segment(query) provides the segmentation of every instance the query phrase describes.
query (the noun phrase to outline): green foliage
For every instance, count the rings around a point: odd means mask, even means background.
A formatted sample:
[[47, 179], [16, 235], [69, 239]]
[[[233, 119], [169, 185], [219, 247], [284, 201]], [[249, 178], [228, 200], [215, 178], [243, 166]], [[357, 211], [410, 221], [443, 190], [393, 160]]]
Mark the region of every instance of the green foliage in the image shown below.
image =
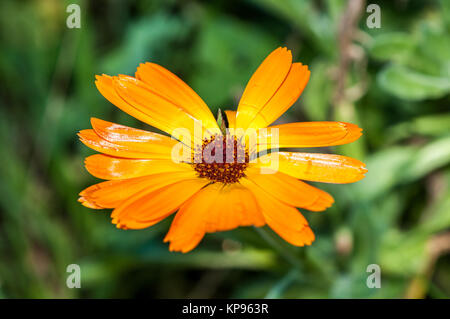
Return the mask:
[[429, 98], [439, 98], [447, 95], [450, 90], [450, 80], [447, 78], [441, 78], [423, 74], [416, 72], [400, 66], [393, 65], [387, 67], [379, 73], [378, 80], [381, 87], [386, 91], [399, 98], [406, 100], [421, 100]]
[[[367, 29], [364, 9], [350, 46], [341, 52], [339, 29], [348, 1], [261, 0], [200, 2], [190, 1], [79, 1], [82, 11], [82, 29], [66, 29], [66, 6], [74, 1], [21, 1], [5, 0], [0, 2], [0, 97], [0, 298], [123, 297], [359, 298], [450, 297], [449, 231], [450, 227], [450, 41], [450, 1], [386, 1], [381, 4], [381, 29]], [[89, 118], [93, 116], [135, 127], [151, 129], [117, 109], [98, 94], [94, 84], [95, 74], [133, 74], [140, 62], [153, 61], [175, 72], [196, 90], [214, 112], [235, 108], [246, 83], [263, 58], [277, 46], [287, 46], [293, 50], [294, 59], [310, 66], [311, 78], [301, 98], [278, 122], [341, 120], [354, 123], [364, 128], [363, 138], [349, 145], [312, 151], [333, 152], [362, 159], [369, 170], [364, 180], [350, 185], [316, 184], [332, 194], [336, 203], [324, 213], [303, 212], [317, 236], [312, 246], [300, 248], [290, 246], [267, 229], [240, 228], [232, 231], [207, 235], [198, 248], [189, 254], [170, 253], [162, 240], [171, 220], [140, 231], [120, 231], [111, 225], [108, 211], [92, 211], [77, 203], [78, 191], [98, 181], [87, 173], [82, 165], [84, 157], [94, 153], [79, 143], [75, 132], [89, 127]], [[382, 273], [382, 289], [371, 289], [366, 286], [368, 264], [380, 264]], [[81, 265], [82, 289], [68, 289], [66, 267], [73, 263]], [[344, 74], [340, 73], [342, 54], [349, 54], [349, 65]], [[426, 284], [417, 289], [411, 284], [420, 279]]]

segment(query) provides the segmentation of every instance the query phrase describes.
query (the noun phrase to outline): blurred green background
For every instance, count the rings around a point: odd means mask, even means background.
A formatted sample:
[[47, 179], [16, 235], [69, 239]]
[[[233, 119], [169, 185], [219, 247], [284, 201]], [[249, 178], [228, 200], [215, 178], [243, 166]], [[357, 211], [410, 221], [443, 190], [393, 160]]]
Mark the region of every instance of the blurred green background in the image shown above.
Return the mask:
[[[450, 298], [450, 1], [375, 1], [381, 6], [381, 28], [369, 29], [366, 24], [367, 14], [365, 1], [230, 0], [214, 1], [69, 1], [51, 0], [22, 1], [2, 0], [0, 4], [0, 180], [0, 298], [126, 298], [130, 297], [165, 298], [229, 298]], [[83, 158], [94, 153], [78, 141], [76, 131], [90, 127], [91, 116], [135, 127], [150, 129], [107, 102], [94, 86], [94, 74], [133, 74], [140, 62], [151, 61], [161, 64], [176, 73], [195, 89], [216, 114], [217, 108], [234, 109], [248, 79], [265, 56], [278, 46], [287, 46], [293, 50], [294, 60], [310, 65], [311, 79], [300, 100], [281, 118], [279, 122], [339, 120], [355, 123], [364, 128], [364, 136], [356, 143], [324, 150], [358, 158], [366, 163], [369, 170], [366, 179], [351, 185], [320, 184], [336, 198], [335, 206], [322, 213], [303, 212], [318, 237], [312, 246], [304, 248], [290, 246], [269, 232], [263, 236], [252, 228], [241, 228], [228, 232], [208, 234], [196, 250], [188, 254], [170, 253], [162, 240], [171, 220], [142, 231], [118, 230], [110, 222], [109, 211], [94, 211], [83, 207], [76, 201], [80, 190], [98, 181], [87, 173], [83, 166]], [[66, 266], [73, 263], [81, 265], [81, 289], [66, 288]], [[77, 2], [81, 8], [81, 29], [66, 28], [66, 6]], [[382, 280], [381, 289], [369, 289], [366, 284], [368, 264], [380, 264]]]

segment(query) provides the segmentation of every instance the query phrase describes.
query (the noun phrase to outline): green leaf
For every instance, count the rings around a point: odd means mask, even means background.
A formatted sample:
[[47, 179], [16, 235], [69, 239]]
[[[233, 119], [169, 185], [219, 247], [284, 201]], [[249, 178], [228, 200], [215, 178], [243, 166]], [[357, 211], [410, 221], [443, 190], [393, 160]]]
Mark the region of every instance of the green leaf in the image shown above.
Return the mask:
[[424, 267], [427, 260], [426, 255], [426, 243], [428, 239], [428, 235], [423, 235], [412, 233], [407, 233], [405, 234], [398, 231], [391, 231], [383, 237], [383, 242], [380, 250], [381, 268], [383, 272], [396, 274], [404, 276], [409, 276], [414, 275]]
[[388, 60], [400, 62], [405, 60], [405, 59], [413, 48], [414, 48], [415, 44], [414, 38], [410, 34], [404, 33], [389, 33], [385, 34], [382, 34], [374, 38], [374, 39], [370, 47], [370, 53], [374, 58], [382, 60]]
[[[324, 53], [328, 54], [330, 56], [335, 56], [337, 52], [333, 49], [336, 39], [333, 31], [335, 26], [330, 18], [327, 14], [322, 14], [316, 7], [313, 2], [292, 0], [253, 0], [254, 3], [266, 8], [271, 14], [277, 14], [282, 17], [304, 34], [309, 37], [312, 43]], [[338, 6], [337, 4], [334, 8], [338, 7], [342, 8], [344, 5]]]
[[206, 102], [214, 113], [219, 107], [226, 109], [233, 109], [246, 84], [255, 70], [268, 54], [280, 44], [269, 36], [265, 35], [248, 24], [225, 17], [205, 19], [195, 50], [196, 68], [192, 78], [192, 86]]
[[392, 188], [397, 185], [414, 181], [423, 177], [433, 171], [450, 163], [450, 135], [443, 138], [433, 141], [426, 145], [421, 147], [392, 147], [374, 154], [366, 160], [368, 171], [365, 178], [353, 186], [355, 193], [359, 195], [359, 198], [370, 199], [374, 199], [384, 195]]
[[380, 72], [377, 77], [378, 83], [384, 90], [401, 99], [413, 101], [427, 99], [439, 98], [444, 96], [450, 92], [450, 80], [445, 78], [432, 76], [423, 74], [398, 65], [390, 65]]
[[438, 137], [447, 134], [449, 130], [450, 124], [450, 114], [441, 114], [437, 115], [429, 115], [415, 118], [406, 122], [400, 123], [388, 129], [388, 133], [386, 134], [391, 142], [401, 139], [409, 137], [415, 135], [434, 136]]
[[450, 135], [432, 142], [423, 147], [422, 147], [416, 151], [411, 159], [410, 164], [403, 168], [404, 173], [404, 181], [408, 181], [415, 180], [424, 176], [436, 169], [450, 163]]
[[150, 19], [145, 19], [139, 20], [130, 25], [126, 33], [127, 35], [123, 44], [109, 54], [103, 62], [102, 72], [112, 74], [133, 74], [140, 63], [151, 61], [158, 61], [165, 57], [165, 52], [169, 49], [172, 42], [183, 37], [187, 33], [188, 29], [180, 19], [163, 13], [159, 13]]
[[449, 194], [444, 194], [443, 198], [437, 201], [432, 207], [424, 222], [419, 225], [418, 230], [425, 232], [429, 234], [438, 232], [450, 228], [450, 198]]
[[331, 65], [323, 61], [316, 61], [310, 66], [311, 72], [310, 79], [300, 100], [303, 102], [305, 112], [310, 120], [318, 121], [322, 121], [326, 119], [329, 110], [333, 84], [330, 80], [330, 71]]
[[377, 198], [383, 195], [402, 180], [401, 176], [403, 168], [409, 163], [416, 150], [412, 147], [392, 147], [374, 154], [365, 161], [367, 165], [368, 171], [365, 178], [356, 184], [352, 185], [352, 187], [358, 198], [369, 200]]

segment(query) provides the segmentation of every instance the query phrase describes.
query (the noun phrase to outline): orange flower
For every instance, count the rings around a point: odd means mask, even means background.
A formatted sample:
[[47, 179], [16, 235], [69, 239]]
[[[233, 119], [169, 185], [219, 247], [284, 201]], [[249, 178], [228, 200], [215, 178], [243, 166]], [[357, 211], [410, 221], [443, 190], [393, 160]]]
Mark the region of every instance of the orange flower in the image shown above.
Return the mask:
[[266, 224], [289, 243], [297, 246], [310, 245], [315, 238], [306, 220], [296, 207], [314, 211], [323, 211], [335, 202], [329, 194], [300, 180], [334, 183], [351, 183], [362, 179], [366, 170], [362, 162], [345, 156], [313, 153], [281, 152], [277, 148], [321, 147], [351, 143], [361, 136], [361, 129], [353, 124], [341, 122], [304, 122], [269, 126], [287, 110], [299, 97], [308, 81], [310, 73], [306, 65], [292, 62], [291, 52], [285, 48], [278, 48], [267, 57], [252, 76], [235, 111], [226, 111], [229, 132], [225, 135], [223, 127], [219, 127], [208, 107], [194, 91], [174, 74], [160, 66], [152, 63], [140, 64], [134, 77], [122, 75], [112, 77], [107, 75], [97, 76], [96, 85], [103, 96], [126, 113], [150, 125], [175, 136], [176, 138], [108, 122], [95, 118], [91, 120], [93, 129], [83, 130], [79, 133], [81, 141], [89, 147], [102, 153], [90, 156], [85, 161], [87, 170], [96, 177], [107, 180], [81, 191], [79, 200], [84, 206], [95, 209], [112, 208], [112, 222], [122, 229], [140, 229], [149, 227], [177, 212], [164, 242], [170, 241], [170, 250], [186, 252], [196, 247], [206, 233], [229, 230], [242, 226], [262, 226]]

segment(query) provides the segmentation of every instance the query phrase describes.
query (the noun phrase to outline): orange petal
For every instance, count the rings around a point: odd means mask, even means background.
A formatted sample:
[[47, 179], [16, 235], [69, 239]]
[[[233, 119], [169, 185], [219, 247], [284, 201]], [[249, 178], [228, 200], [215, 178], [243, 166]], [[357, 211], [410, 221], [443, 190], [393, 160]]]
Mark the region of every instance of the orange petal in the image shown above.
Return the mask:
[[220, 183], [215, 183], [201, 190], [182, 206], [176, 216], [166, 237], [165, 242], [170, 241], [170, 250], [186, 252], [194, 248], [199, 243], [205, 232], [212, 232], [230, 230], [240, 226], [248, 226], [253, 225], [258, 227], [264, 225], [265, 221], [256, 202], [254, 197], [250, 191], [241, 185], [237, 184], [224, 185]]
[[307, 221], [299, 211], [293, 207], [285, 204], [280, 201], [254, 183], [245, 178], [240, 180], [244, 186], [251, 190], [257, 201], [264, 217], [269, 227], [271, 227], [278, 235], [291, 244], [298, 246], [310, 245], [314, 239], [314, 235], [308, 225]]
[[85, 163], [86, 168], [89, 172], [89, 173], [98, 178], [111, 180], [122, 179], [126, 179], [143, 176], [166, 172], [183, 171], [192, 171], [192, 167], [188, 164], [182, 163], [178, 163], [165, 159], [162, 160], [158, 159], [137, 159], [121, 158], [100, 154], [96, 154], [86, 158]]
[[110, 102], [126, 113], [143, 122], [151, 125], [155, 121], [152, 117], [145, 113], [141, 110], [134, 107], [126, 102], [119, 96], [114, 87], [113, 79], [117, 77], [112, 77], [104, 74], [100, 76], [97, 74], [95, 83], [100, 93]]
[[[277, 220], [273, 219], [270, 217], [266, 217], [266, 221], [269, 226], [274, 231], [282, 238], [288, 242], [293, 245], [302, 247], [306, 245], [311, 245], [315, 239], [315, 235], [311, 229], [308, 225], [304, 226], [301, 230], [294, 230], [290, 228], [286, 227]], [[283, 207], [286, 209], [288, 206]], [[293, 209], [292, 207], [288, 209]]]
[[196, 178], [196, 173], [192, 171], [187, 171], [183, 172], [164, 173], [124, 180], [117, 180], [107, 181], [90, 186], [81, 192], [79, 201], [86, 205], [93, 206], [90, 208], [114, 208], [118, 206], [123, 202], [132, 196], [144, 190], [153, 191], [181, 181]]
[[[298, 123], [291, 123], [273, 126], [258, 130], [258, 151], [273, 148], [321, 147], [339, 145], [350, 143], [358, 139], [362, 134], [362, 129], [355, 125], [350, 123], [340, 122], [302, 122]], [[278, 144], [276, 140], [278, 137]]]
[[310, 77], [310, 72], [307, 66], [300, 63], [293, 63], [287, 76], [287, 77], [273, 96], [255, 115], [253, 120], [249, 125], [250, 128], [260, 128], [268, 126], [276, 120], [289, 108], [297, 101], [305, 87]]
[[170, 241], [169, 251], [180, 251], [184, 253], [189, 251], [196, 247], [203, 237], [206, 231], [205, 222], [210, 209], [214, 206], [214, 202], [217, 195], [217, 189], [219, 184], [216, 183], [204, 188], [189, 200], [183, 204], [173, 220], [169, 231], [164, 239], [164, 243]]
[[175, 212], [182, 204], [203, 187], [210, 182], [205, 179], [194, 178], [196, 179], [186, 180], [155, 190], [146, 189], [136, 194], [125, 201], [113, 211], [111, 215], [113, 222], [118, 228], [135, 229], [145, 228], [153, 225]]
[[280, 87], [288, 74], [292, 64], [292, 56], [291, 51], [284, 48], [279, 48], [275, 50], [265, 59], [252, 76], [247, 85], [240, 100], [237, 111], [236, 122], [236, 128], [247, 129], [255, 117], [274, 95], [275, 93]]
[[89, 201], [89, 200], [84, 197], [81, 196], [78, 200], [82, 205], [88, 208], [95, 209], [102, 209], [105, 207], [102, 207], [94, 203]]
[[128, 140], [123, 140], [119, 142], [116, 141], [112, 142], [102, 138], [92, 129], [87, 129], [79, 132], [78, 135], [81, 141], [87, 146], [99, 152], [113, 156], [129, 158], [141, 158], [164, 159], [172, 159], [172, 151], [174, 146], [177, 142], [155, 133], [155, 139], [151, 142], [140, 142]]
[[304, 153], [287, 152], [275, 152], [261, 157], [255, 165], [259, 167], [268, 167], [289, 175], [299, 179], [313, 181], [331, 183], [350, 183], [358, 181], [362, 179], [367, 171], [365, 164], [358, 160], [345, 156], [330, 154]]
[[266, 224], [254, 197], [250, 191], [238, 183], [225, 185], [217, 184], [208, 187], [212, 189], [216, 188], [216, 192], [211, 196], [215, 197], [213, 206], [209, 209], [208, 213], [205, 217], [206, 227], [206, 232], [213, 232], [230, 230], [240, 226], [249, 226], [253, 225], [258, 227]]
[[106, 121], [96, 118], [91, 118], [91, 124], [95, 132], [102, 138], [112, 143], [118, 144], [136, 150], [143, 152], [147, 151], [153, 153], [155, 144], [162, 145], [166, 145], [171, 148], [177, 143], [177, 141], [167, 136], [152, 132], [138, 129]]
[[311, 186], [288, 175], [278, 172], [274, 172], [271, 174], [261, 174], [259, 168], [248, 168], [246, 172], [247, 178], [279, 200], [291, 206], [303, 208], [313, 211], [322, 211], [331, 206], [334, 202], [332, 196], [325, 192], [315, 187]]
[[174, 74], [165, 68], [154, 63], [146, 63], [139, 66], [136, 73], [136, 77], [144, 82], [148, 85], [148, 89], [154, 93], [159, 95], [169, 101], [189, 114], [201, 120], [204, 127], [218, 131], [219, 129], [216, 120], [208, 107], [202, 99], [184, 82]]
[[133, 77], [121, 75], [113, 79], [113, 84], [116, 91], [121, 98], [134, 108], [147, 115], [151, 120], [148, 124], [158, 128], [179, 139], [186, 141], [190, 140], [194, 137], [201, 139], [201, 135], [204, 129], [200, 120], [185, 112], [183, 108], [179, 107], [168, 100], [152, 91], [150, 87], [145, 83]]
[[236, 111], [227, 110], [225, 111], [227, 118], [228, 124], [228, 128], [230, 128], [234, 129], [236, 126]]

